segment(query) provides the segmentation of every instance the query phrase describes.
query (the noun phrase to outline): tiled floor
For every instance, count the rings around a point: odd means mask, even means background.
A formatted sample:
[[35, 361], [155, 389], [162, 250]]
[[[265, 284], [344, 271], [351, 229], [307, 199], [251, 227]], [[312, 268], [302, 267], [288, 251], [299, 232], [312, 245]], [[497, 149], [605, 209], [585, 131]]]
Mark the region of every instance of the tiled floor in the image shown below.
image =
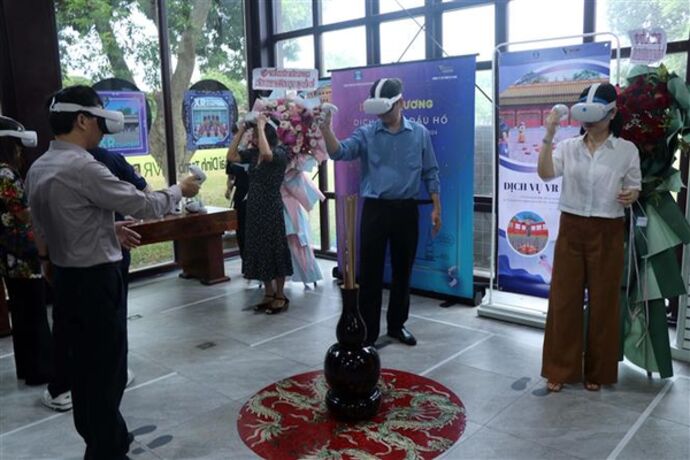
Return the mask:
[[[261, 291], [238, 276], [238, 261], [229, 261], [226, 268], [233, 282], [207, 287], [172, 274], [134, 284], [130, 291], [130, 366], [137, 376], [133, 386], [126, 391], [122, 409], [129, 426], [136, 434], [131, 459], [247, 459], [256, 457], [238, 438], [235, 417], [246, 399], [261, 388], [281, 378], [321, 367], [326, 349], [335, 341], [334, 331], [340, 311], [339, 291], [330, 278], [307, 290], [302, 284], [288, 283], [291, 310], [276, 316], [257, 314], [246, 307], [260, 300]], [[465, 306], [438, 308], [438, 301], [415, 296], [408, 325], [420, 341], [413, 349], [381, 338], [379, 351], [383, 367], [396, 368], [427, 375], [454, 390], [467, 407], [468, 425], [459, 443], [444, 455], [444, 459], [607, 459], [690, 459], [690, 365], [675, 362], [676, 377], [668, 380], [648, 379], [645, 374], [622, 363], [619, 384], [594, 394], [578, 386], [567, 386], [561, 394], [546, 394], [540, 372], [542, 331], [476, 317], [476, 309]], [[58, 414], [41, 407], [38, 400], [43, 389], [21, 386], [15, 379], [11, 339], [0, 339], [0, 459], [79, 459], [83, 453], [83, 443], [73, 428], [71, 414]], [[322, 261], [324, 273], [330, 274], [332, 263]]]

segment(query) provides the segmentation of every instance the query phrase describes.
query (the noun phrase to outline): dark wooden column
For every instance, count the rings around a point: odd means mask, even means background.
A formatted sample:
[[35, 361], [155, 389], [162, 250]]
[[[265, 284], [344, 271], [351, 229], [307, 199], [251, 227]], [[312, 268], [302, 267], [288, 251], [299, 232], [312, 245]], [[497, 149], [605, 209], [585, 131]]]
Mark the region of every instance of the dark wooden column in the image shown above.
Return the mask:
[[29, 129], [38, 131], [38, 148], [26, 149], [30, 162], [46, 150], [52, 135], [49, 128], [45, 106], [46, 97], [61, 87], [61, 74], [54, 2], [50, 0], [0, 0], [0, 102], [3, 114], [16, 119], [22, 123]]

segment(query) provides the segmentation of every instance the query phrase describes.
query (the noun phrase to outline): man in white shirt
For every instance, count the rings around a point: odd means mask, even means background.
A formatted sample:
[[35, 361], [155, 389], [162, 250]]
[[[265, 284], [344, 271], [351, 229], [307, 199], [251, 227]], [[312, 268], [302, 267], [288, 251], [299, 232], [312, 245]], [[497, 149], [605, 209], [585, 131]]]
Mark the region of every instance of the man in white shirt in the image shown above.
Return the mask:
[[85, 459], [124, 459], [133, 439], [119, 411], [127, 377], [127, 341], [123, 278], [118, 266], [122, 257], [121, 244], [135, 247], [138, 243], [138, 235], [120, 224], [117, 234], [113, 212], [140, 218], [162, 217], [184, 196], [195, 196], [200, 187], [192, 175], [179, 183], [159, 192], [141, 192], [130, 183], [119, 180], [87, 151], [98, 146], [105, 132], [113, 132], [123, 126], [120, 114], [103, 110], [101, 99], [91, 87], [75, 86], [61, 90], [51, 98], [49, 122], [56, 138], [45, 153], [30, 167], [26, 184], [39, 253], [46, 278], [53, 279], [55, 317], [54, 334], [63, 334], [71, 354], [72, 399], [75, 427], [86, 443]]

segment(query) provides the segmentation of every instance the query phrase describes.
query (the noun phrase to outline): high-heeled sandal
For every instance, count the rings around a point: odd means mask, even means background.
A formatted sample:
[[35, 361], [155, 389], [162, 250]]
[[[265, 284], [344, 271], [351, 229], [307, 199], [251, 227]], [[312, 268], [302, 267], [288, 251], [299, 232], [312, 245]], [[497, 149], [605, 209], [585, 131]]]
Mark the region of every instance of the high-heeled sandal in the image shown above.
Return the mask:
[[589, 382], [585, 382], [584, 387], [585, 385], [586, 390], [591, 391], [600, 391], [601, 387], [601, 385], [597, 383]]
[[551, 382], [547, 382], [547, 388], [549, 392], [559, 392], [563, 389], [563, 384], [561, 383]]
[[272, 303], [266, 308], [265, 313], [269, 315], [277, 314], [287, 310], [290, 302], [288, 298], [284, 297], [278, 297], [274, 297], [274, 302], [279, 301], [283, 301], [282, 305], [278, 306], [274, 306], [274, 303]]
[[275, 295], [264, 295], [263, 301], [261, 303], [254, 305], [253, 309], [256, 311], [263, 311], [270, 307], [270, 306], [275, 299]]

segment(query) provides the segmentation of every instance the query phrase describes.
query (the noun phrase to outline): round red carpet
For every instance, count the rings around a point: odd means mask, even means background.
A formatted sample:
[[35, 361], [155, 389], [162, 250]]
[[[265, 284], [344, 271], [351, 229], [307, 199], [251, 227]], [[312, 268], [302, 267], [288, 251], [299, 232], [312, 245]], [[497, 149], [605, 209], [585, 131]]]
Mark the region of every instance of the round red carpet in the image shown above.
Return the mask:
[[429, 459], [434, 458], [452, 446], [461, 436], [465, 428], [465, 408], [457, 396], [443, 385], [421, 376], [397, 370], [382, 369], [380, 383], [383, 395], [380, 411], [373, 420], [354, 424], [339, 422], [329, 416], [324, 400], [328, 388], [322, 370], [297, 375], [270, 385], [253, 396], [242, 408], [237, 422], [240, 437], [256, 454], [267, 459], [357, 459], [372, 458], [396, 460], [410, 458]]

